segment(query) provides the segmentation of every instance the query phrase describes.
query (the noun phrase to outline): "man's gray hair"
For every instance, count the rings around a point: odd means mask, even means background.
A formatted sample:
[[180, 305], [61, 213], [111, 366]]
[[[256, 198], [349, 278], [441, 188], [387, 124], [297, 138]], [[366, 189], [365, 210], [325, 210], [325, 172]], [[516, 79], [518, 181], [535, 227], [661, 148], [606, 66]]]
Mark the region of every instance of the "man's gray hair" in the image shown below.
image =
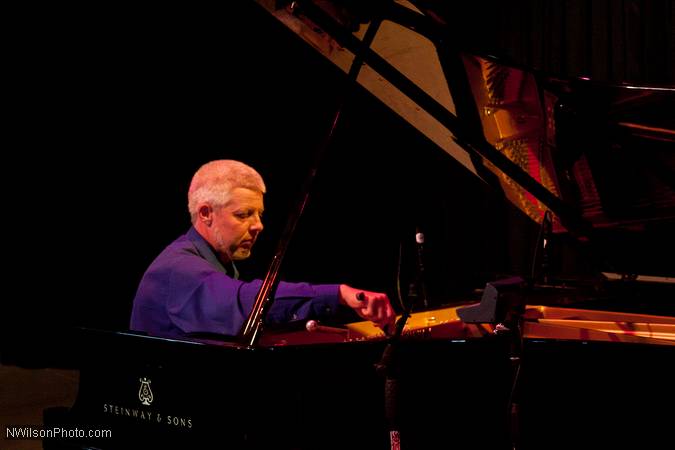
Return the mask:
[[188, 193], [188, 208], [193, 224], [197, 216], [197, 209], [199, 204], [208, 203], [214, 206], [221, 206], [226, 204], [229, 200], [232, 190], [236, 188], [245, 188], [263, 193], [267, 190], [260, 174], [253, 168], [239, 161], [233, 160], [215, 160], [202, 165], [193, 176]]

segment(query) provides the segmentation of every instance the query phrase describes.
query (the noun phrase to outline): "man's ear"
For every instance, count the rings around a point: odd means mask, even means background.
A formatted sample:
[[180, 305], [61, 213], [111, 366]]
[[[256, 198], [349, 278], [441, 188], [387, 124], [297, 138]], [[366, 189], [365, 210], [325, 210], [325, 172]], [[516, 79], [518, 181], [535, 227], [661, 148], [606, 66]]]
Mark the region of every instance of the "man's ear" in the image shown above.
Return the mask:
[[198, 207], [198, 220], [208, 226], [212, 225], [213, 217], [213, 208], [207, 204], [203, 204]]

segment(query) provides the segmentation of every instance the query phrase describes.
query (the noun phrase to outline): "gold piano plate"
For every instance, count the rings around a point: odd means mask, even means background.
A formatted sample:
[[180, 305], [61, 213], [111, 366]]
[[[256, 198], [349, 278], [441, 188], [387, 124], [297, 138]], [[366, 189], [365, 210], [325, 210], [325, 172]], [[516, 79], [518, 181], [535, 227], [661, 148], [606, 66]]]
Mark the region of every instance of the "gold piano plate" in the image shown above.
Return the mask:
[[540, 306], [528, 306], [525, 311], [524, 332], [524, 337], [532, 339], [555, 339], [572, 340], [624, 342], [669, 345], [675, 345], [675, 317], [602, 311]]
[[[524, 314], [523, 337], [527, 339], [541, 339], [620, 342], [667, 345], [675, 345], [675, 317], [601, 311], [532, 305], [527, 305]], [[494, 324], [468, 324], [461, 321], [456, 311], [466, 305], [413, 313], [403, 331], [403, 340], [451, 340], [480, 339], [494, 334]], [[347, 324], [343, 328], [329, 327], [321, 327], [316, 331], [297, 331], [265, 334], [260, 343], [265, 346], [305, 345], [384, 340], [386, 337], [383, 331], [370, 322], [356, 322]]]

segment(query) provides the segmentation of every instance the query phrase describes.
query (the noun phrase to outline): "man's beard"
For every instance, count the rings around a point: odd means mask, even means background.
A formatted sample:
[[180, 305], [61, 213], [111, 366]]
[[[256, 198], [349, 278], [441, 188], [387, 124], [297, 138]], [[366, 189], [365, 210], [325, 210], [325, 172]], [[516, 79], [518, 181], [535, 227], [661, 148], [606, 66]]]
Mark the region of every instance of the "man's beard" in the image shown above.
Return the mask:
[[227, 246], [225, 240], [219, 231], [215, 231], [216, 250], [220, 253], [226, 256], [228, 260], [232, 261], [245, 259], [249, 257], [251, 253], [251, 250], [242, 248], [235, 244]]

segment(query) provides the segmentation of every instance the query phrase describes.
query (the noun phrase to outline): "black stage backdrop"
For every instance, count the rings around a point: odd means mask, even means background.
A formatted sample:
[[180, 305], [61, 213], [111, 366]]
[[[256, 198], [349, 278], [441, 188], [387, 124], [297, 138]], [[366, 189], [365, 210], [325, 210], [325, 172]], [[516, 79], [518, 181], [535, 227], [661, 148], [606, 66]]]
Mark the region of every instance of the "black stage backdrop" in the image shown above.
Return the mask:
[[[233, 2], [219, 12], [177, 8], [56, 11], [31, 12], [25, 29], [17, 35], [19, 63], [16, 67], [18, 100], [13, 116], [19, 138], [10, 147], [17, 160], [6, 167], [21, 179], [8, 187], [12, 226], [28, 234], [10, 233], [10, 244], [20, 244], [12, 261], [17, 292], [5, 300], [5, 357], [37, 358], [36, 346], [74, 325], [125, 330], [135, 289], [146, 267], [164, 247], [189, 227], [185, 193], [192, 174], [203, 162], [220, 158], [237, 158], [258, 168], [268, 183], [266, 227], [251, 260], [239, 265], [245, 279], [264, 275], [290, 210], [296, 202], [313, 155], [328, 130], [343, 93], [345, 76], [251, 1]], [[536, 228], [464, 168], [359, 88], [344, 109], [344, 117], [317, 177], [314, 195], [292, 241], [281, 276], [290, 281], [342, 282], [394, 294], [397, 253], [404, 242], [403, 277], [410, 277], [414, 266], [411, 248], [416, 225], [425, 229], [430, 300], [435, 306], [471, 299], [471, 291], [500, 274], [527, 273]]]

